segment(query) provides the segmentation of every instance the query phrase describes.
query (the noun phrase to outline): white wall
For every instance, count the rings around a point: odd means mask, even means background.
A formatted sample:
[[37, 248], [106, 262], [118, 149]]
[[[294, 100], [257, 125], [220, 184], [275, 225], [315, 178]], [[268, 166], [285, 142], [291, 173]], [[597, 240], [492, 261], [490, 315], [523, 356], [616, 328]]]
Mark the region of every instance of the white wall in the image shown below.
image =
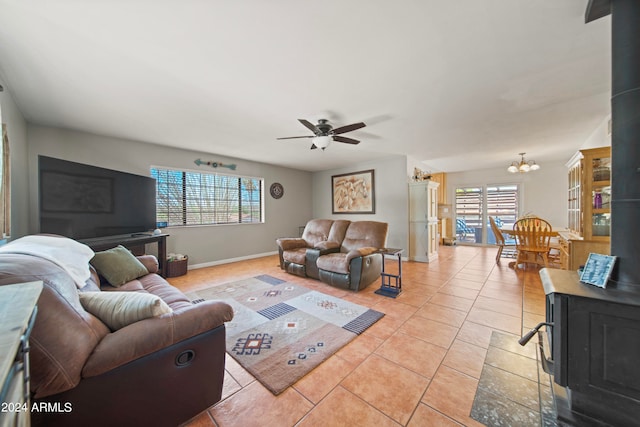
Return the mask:
[[581, 145], [580, 149], [584, 149], [597, 148], [607, 146], [611, 146], [611, 135], [609, 127], [609, 122], [611, 119], [610, 115], [604, 119], [585, 142]]
[[[403, 248], [407, 254], [408, 248], [408, 204], [407, 163], [406, 156], [392, 156], [371, 162], [354, 163], [351, 167], [318, 172], [314, 172], [312, 181], [313, 203], [313, 218], [345, 219], [353, 221], [366, 220], [385, 222], [389, 224], [387, 243], [387, 247]], [[334, 175], [365, 170], [373, 169], [375, 173], [375, 214], [332, 214], [332, 202], [331, 177]]]
[[[297, 170], [206, 153], [189, 151], [141, 142], [114, 138], [55, 128], [33, 125], [28, 125], [29, 154], [29, 210], [23, 211], [23, 215], [29, 217], [29, 232], [34, 233], [39, 231], [38, 213], [37, 162], [38, 155], [44, 155], [121, 171], [149, 176], [151, 165], [191, 170], [214, 171], [207, 165], [198, 166], [193, 162], [197, 158], [237, 164], [236, 171], [225, 170], [223, 172], [265, 178], [265, 224], [257, 224], [180, 227], [170, 227], [165, 230], [170, 234], [167, 242], [168, 251], [187, 254], [191, 265], [207, 265], [269, 253], [276, 252], [275, 239], [279, 237], [298, 237], [298, 225], [303, 225], [312, 218], [311, 173]], [[269, 186], [276, 181], [284, 186], [284, 196], [276, 201], [269, 194]], [[216, 148], [212, 142], [212, 152]]]
[[568, 184], [567, 169], [563, 162], [541, 164], [541, 170], [527, 173], [510, 174], [506, 169], [488, 169], [453, 173], [447, 174], [447, 184], [448, 200], [452, 200], [455, 209], [455, 187], [473, 186], [493, 184], [520, 184], [521, 197], [520, 214], [532, 213], [549, 221], [554, 228], [562, 228], [567, 227], [567, 211], [568, 207], [567, 198]]
[[4, 88], [4, 92], [0, 92], [0, 100], [2, 112], [2, 122], [7, 125], [7, 132], [9, 140], [10, 150], [11, 184], [11, 230], [12, 238], [17, 238], [28, 234], [28, 186], [29, 176], [28, 172], [27, 143], [27, 125], [23, 116], [13, 99], [9, 88], [4, 83], [0, 81]]

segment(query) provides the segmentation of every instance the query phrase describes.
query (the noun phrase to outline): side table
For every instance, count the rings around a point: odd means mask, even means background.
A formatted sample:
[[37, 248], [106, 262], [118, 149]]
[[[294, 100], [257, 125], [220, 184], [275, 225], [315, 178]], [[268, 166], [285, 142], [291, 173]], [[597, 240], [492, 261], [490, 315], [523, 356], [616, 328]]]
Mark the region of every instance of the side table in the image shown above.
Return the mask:
[[[390, 248], [381, 248], [376, 252], [382, 254], [383, 259], [381, 277], [382, 283], [380, 289], [376, 290], [374, 293], [385, 296], [395, 298], [402, 292], [402, 263], [401, 256], [404, 249]], [[398, 273], [394, 274], [385, 272], [385, 256], [396, 256], [398, 261]]]

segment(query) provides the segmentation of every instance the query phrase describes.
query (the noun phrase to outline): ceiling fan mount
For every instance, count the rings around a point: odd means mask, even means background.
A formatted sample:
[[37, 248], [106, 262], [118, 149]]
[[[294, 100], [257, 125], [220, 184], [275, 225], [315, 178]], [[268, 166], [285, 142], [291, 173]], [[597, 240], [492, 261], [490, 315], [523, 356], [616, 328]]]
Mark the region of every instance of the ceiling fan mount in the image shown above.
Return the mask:
[[317, 124], [313, 124], [307, 120], [303, 119], [298, 119], [301, 124], [313, 132], [313, 135], [288, 137], [277, 138], [277, 140], [307, 138], [312, 138], [312, 142], [311, 149], [321, 148], [323, 150], [333, 141], [355, 145], [360, 143], [360, 141], [340, 135], [342, 134], [353, 131], [367, 126], [362, 122], [355, 123], [348, 125], [339, 127], [334, 129], [331, 123], [326, 119], [319, 119]]

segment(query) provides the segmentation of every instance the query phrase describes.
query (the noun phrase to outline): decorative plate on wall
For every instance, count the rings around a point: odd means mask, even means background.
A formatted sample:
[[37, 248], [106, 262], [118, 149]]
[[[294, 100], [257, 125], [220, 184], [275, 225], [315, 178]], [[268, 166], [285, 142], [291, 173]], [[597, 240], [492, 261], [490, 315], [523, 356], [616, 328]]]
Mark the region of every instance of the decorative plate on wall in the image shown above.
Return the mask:
[[271, 196], [275, 199], [279, 199], [283, 196], [284, 192], [284, 189], [281, 183], [273, 183], [270, 187], [270, 192]]

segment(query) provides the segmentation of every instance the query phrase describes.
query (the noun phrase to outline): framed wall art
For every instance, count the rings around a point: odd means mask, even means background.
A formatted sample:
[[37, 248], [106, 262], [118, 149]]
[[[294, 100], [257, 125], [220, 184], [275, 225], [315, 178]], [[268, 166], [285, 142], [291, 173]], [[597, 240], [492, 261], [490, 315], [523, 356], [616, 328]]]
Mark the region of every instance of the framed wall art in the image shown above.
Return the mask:
[[332, 214], [375, 214], [375, 198], [374, 169], [362, 171], [354, 172], [332, 176], [331, 188], [332, 192]]

